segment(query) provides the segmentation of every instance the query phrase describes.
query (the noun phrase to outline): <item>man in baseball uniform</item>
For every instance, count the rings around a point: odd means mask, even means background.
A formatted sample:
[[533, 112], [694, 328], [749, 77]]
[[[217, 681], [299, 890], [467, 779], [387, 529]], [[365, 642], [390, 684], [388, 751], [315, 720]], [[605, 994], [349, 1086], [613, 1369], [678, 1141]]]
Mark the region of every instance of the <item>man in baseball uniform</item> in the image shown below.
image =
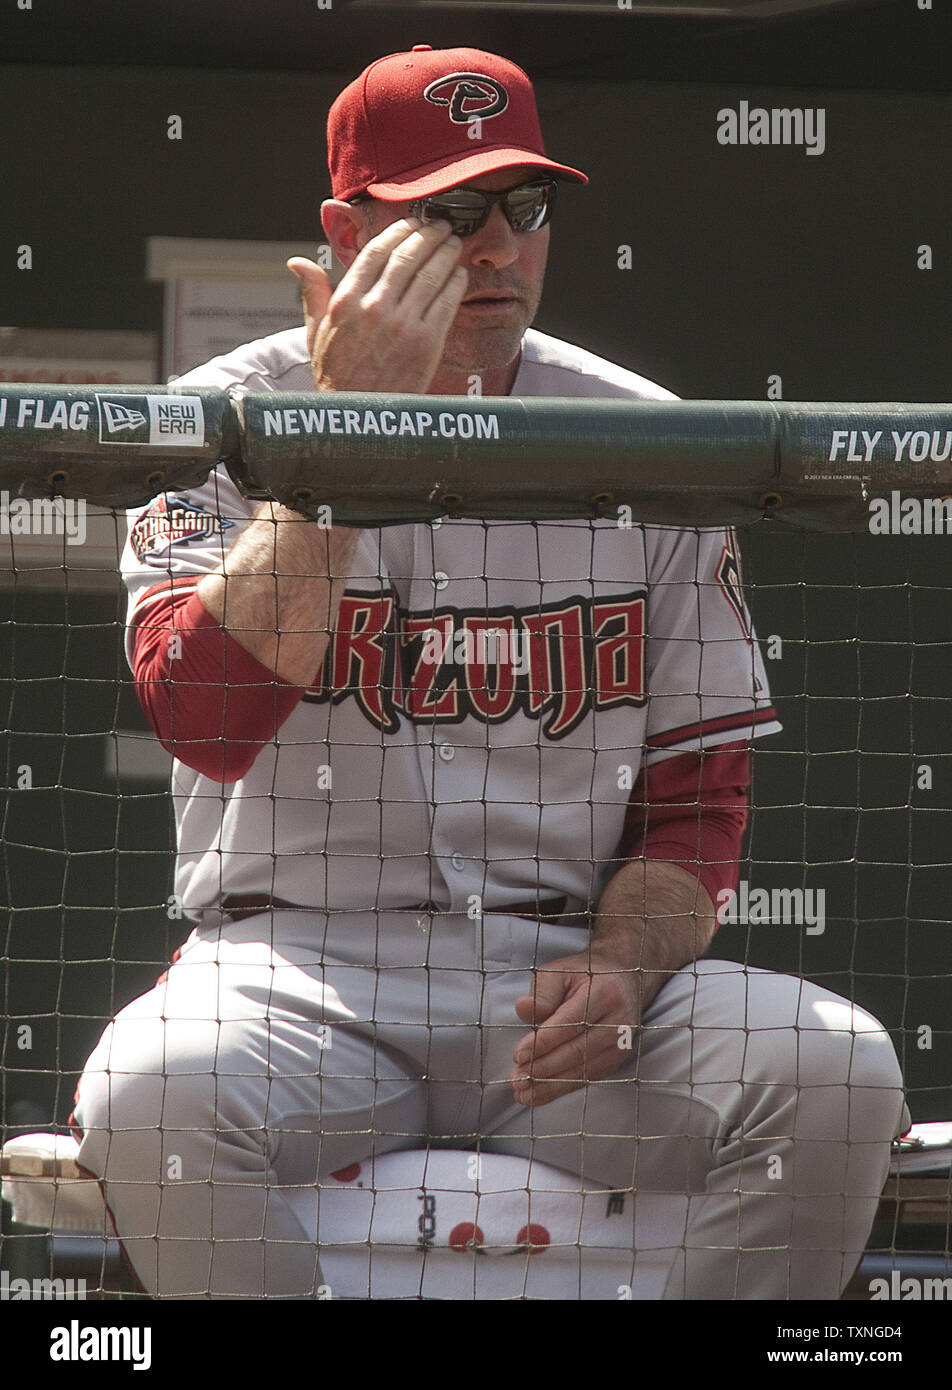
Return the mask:
[[[133, 512], [122, 566], [130, 595], [127, 651], [143, 705], [173, 762], [178, 841], [175, 892], [196, 927], [157, 988], [120, 1012], [89, 1061], [76, 1098], [82, 1163], [100, 1179], [118, 1234], [143, 1286], [160, 1297], [317, 1297], [335, 1293], [328, 1247], [399, 1244], [372, 1225], [396, 1192], [417, 1258], [408, 1286], [377, 1282], [371, 1257], [364, 1296], [490, 1296], [506, 1282], [491, 1270], [570, 1269], [546, 1296], [692, 1299], [838, 1298], [865, 1244], [903, 1113], [901, 1074], [883, 1026], [847, 1001], [802, 981], [707, 958], [719, 892], [736, 885], [749, 781], [749, 739], [778, 729], [742, 592], [731, 532], [580, 522], [443, 522], [381, 528], [327, 527], [276, 504], [248, 502], [220, 469], [202, 486]], [[336, 291], [312, 261], [289, 262], [302, 287], [306, 324], [219, 357], [176, 382], [256, 390], [382, 393], [380, 409], [345, 412], [347, 429], [374, 440], [417, 427], [394, 393], [674, 399], [666, 389], [530, 327], [539, 305], [557, 186], [586, 176], [546, 157], [529, 78], [495, 54], [421, 46], [376, 61], [333, 103], [327, 128], [333, 197], [322, 205], [324, 232], [346, 271]], [[585, 1280], [607, 1247], [629, 1273], [608, 1292]], [[510, 1194], [523, 1205], [489, 1237], [491, 1205]], [[478, 1188], [482, 1161], [507, 1179]], [[497, 1249], [523, 1252], [513, 1264], [488, 1258]]]

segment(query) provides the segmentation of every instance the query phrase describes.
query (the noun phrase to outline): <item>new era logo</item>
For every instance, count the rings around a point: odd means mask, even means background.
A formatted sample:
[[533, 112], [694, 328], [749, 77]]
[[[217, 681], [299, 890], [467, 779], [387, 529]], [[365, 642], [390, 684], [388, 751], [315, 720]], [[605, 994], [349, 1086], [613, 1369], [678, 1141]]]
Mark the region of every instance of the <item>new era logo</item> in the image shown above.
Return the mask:
[[135, 428], [146, 423], [146, 416], [141, 412], [126, 406], [110, 401], [102, 401], [101, 406], [107, 429], [110, 433], [114, 433]]
[[112, 395], [97, 393], [96, 397], [99, 410], [99, 442], [124, 446], [139, 445], [203, 448], [205, 440], [205, 421], [202, 397], [189, 395], [151, 395], [127, 393]]

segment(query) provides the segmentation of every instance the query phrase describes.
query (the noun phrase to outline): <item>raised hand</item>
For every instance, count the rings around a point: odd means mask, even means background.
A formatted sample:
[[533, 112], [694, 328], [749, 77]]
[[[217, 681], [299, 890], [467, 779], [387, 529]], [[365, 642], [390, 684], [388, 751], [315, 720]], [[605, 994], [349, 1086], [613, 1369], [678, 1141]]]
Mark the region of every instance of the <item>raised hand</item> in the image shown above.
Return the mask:
[[325, 271], [306, 258], [293, 258], [286, 263], [301, 282], [309, 351], [314, 371], [316, 389], [326, 391], [362, 391], [417, 394], [426, 392], [439, 366], [447, 335], [468, 286], [468, 272], [457, 264], [461, 243], [444, 221], [423, 227], [415, 217], [392, 222], [362, 248], [334, 292]]

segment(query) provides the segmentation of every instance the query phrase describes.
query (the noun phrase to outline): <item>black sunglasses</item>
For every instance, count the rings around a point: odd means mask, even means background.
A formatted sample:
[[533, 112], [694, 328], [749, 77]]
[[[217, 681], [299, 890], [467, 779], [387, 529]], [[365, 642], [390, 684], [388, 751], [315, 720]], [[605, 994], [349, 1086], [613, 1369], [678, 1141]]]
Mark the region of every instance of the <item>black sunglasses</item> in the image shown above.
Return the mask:
[[516, 232], [538, 231], [550, 221], [554, 208], [557, 185], [553, 179], [518, 186], [499, 193], [490, 193], [465, 187], [456, 188], [411, 202], [409, 213], [427, 224], [442, 220], [450, 222], [454, 233], [461, 238], [474, 234], [486, 224], [492, 208], [499, 203], [510, 226]]

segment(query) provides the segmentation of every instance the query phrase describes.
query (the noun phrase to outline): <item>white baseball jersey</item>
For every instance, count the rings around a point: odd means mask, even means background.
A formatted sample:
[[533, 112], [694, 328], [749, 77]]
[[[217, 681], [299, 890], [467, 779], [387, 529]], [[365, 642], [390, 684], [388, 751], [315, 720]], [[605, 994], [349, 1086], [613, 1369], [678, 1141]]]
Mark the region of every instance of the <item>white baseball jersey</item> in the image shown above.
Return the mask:
[[[571, 912], [596, 901], [611, 874], [630, 794], [644, 761], [778, 730], [760, 655], [743, 603], [736, 546], [730, 530], [617, 525], [614, 521], [490, 522], [445, 519], [440, 523], [363, 530], [321, 675], [238, 783], [223, 785], [176, 760], [172, 779], [179, 847], [175, 886], [188, 914], [200, 920], [227, 894], [254, 894], [329, 909], [400, 908], [428, 901], [445, 910], [466, 911], [476, 895], [483, 907], [565, 895]], [[129, 623], [218, 567], [256, 509], [220, 468], [202, 486], [132, 510], [122, 569], [130, 594]], [[529, 330], [512, 396], [676, 399], [669, 391], [571, 345]], [[176, 391], [195, 385], [289, 391], [314, 390], [303, 327], [246, 345], [179, 378]]]

